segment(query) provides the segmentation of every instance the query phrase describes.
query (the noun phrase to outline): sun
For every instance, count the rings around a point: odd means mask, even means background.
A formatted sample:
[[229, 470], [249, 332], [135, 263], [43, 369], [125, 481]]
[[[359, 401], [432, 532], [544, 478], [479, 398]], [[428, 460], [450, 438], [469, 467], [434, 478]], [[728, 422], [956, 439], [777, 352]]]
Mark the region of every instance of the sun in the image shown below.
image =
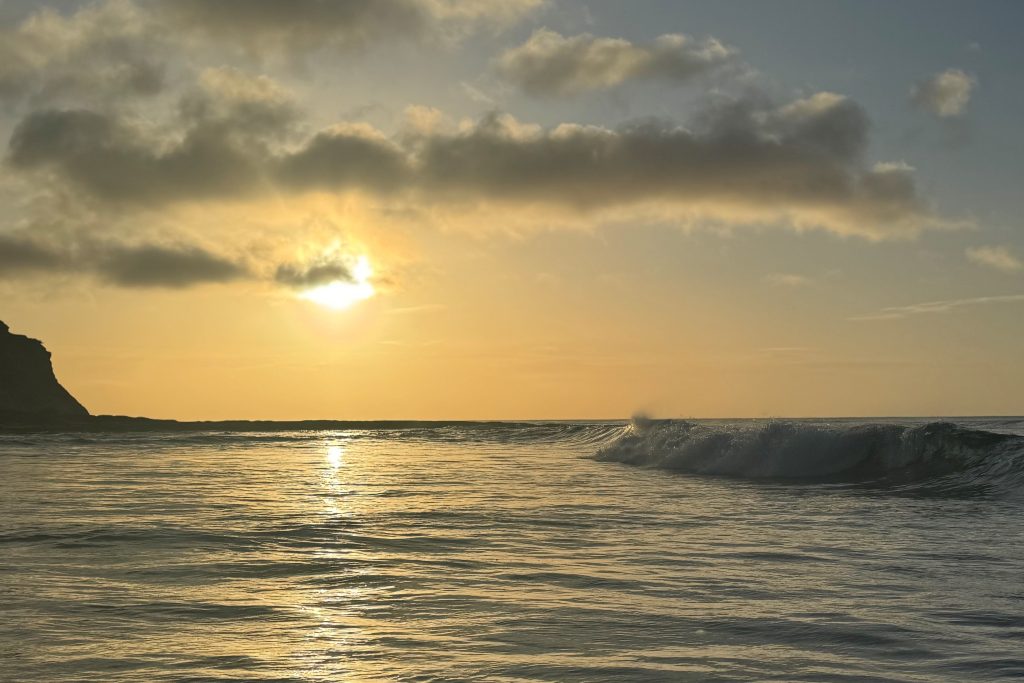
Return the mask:
[[352, 280], [338, 280], [300, 292], [298, 297], [335, 310], [343, 310], [371, 297], [375, 294], [375, 289], [371, 282], [373, 271], [371, 264], [366, 256], [361, 256], [352, 268]]

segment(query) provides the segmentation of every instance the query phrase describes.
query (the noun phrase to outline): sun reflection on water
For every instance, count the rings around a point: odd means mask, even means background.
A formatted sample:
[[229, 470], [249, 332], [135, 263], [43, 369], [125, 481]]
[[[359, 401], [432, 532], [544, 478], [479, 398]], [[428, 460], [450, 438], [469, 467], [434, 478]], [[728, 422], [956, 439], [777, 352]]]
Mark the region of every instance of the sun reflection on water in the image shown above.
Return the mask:
[[343, 461], [344, 449], [340, 446], [334, 445], [328, 447], [326, 453], [326, 460], [329, 466], [335, 469], [341, 468]]

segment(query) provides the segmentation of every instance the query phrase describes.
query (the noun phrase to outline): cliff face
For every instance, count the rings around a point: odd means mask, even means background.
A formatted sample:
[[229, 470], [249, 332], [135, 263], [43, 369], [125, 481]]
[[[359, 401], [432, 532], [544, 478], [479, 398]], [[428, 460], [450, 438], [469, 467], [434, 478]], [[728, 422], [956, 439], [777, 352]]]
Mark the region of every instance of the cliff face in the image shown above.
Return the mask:
[[88, 416], [88, 411], [63, 388], [56, 379], [51, 362], [51, 356], [40, 341], [24, 336], [10, 333], [8, 326], [0, 320], [0, 421], [4, 414], [10, 415], [53, 418]]

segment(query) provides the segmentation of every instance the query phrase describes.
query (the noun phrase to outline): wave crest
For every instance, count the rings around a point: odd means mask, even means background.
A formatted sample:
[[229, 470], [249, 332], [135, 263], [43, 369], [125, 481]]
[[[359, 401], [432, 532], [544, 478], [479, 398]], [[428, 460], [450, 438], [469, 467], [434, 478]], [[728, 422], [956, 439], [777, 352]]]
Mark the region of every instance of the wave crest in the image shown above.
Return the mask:
[[618, 439], [601, 448], [594, 456], [597, 460], [700, 474], [731, 476], [756, 479], [798, 479], [857, 482], [883, 479], [895, 482], [915, 482], [970, 473], [972, 481], [1024, 473], [1024, 437], [964, 428], [949, 422], [935, 422], [918, 426], [891, 424], [816, 424], [788, 421], [774, 421], [744, 425], [682, 421], [663, 421], [635, 418]]

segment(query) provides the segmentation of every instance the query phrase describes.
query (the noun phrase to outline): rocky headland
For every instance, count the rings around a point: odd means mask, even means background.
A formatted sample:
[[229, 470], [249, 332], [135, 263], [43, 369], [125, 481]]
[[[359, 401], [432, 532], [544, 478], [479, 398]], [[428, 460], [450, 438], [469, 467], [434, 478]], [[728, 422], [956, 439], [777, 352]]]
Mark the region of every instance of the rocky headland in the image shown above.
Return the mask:
[[7, 325], [0, 320], [0, 423], [7, 422], [77, 420], [89, 417], [89, 412], [57, 380], [51, 362], [51, 354], [40, 341], [26, 336], [11, 333]]

